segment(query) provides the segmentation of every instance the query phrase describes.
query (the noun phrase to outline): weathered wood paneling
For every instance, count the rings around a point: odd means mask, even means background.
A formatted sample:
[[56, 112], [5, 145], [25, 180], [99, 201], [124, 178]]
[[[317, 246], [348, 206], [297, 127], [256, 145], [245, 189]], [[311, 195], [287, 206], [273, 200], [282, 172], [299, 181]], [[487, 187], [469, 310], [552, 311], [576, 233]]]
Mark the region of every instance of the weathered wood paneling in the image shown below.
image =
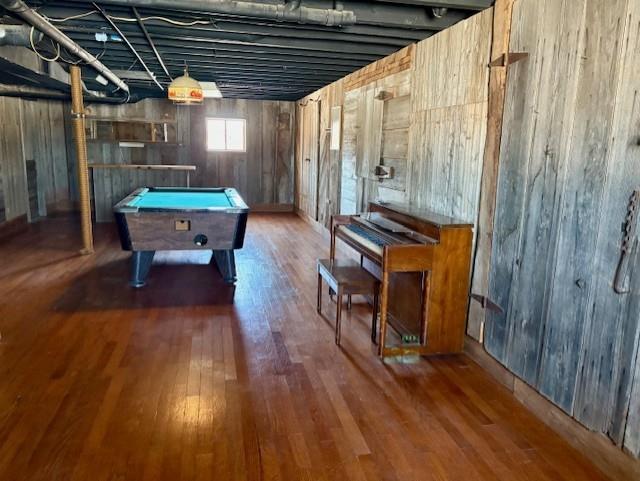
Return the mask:
[[[628, 403], [640, 382], [636, 366], [640, 318], [637, 275], [632, 275], [632, 294], [625, 297], [614, 294], [611, 285], [620, 251], [620, 227], [631, 189], [640, 185], [638, 134], [638, 2], [618, 0], [610, 4], [595, 0], [518, 0], [515, 4], [511, 31], [511, 2], [499, 2], [503, 20], [497, 27], [494, 53], [527, 52], [530, 56], [500, 71], [492, 83], [506, 85], [503, 122], [487, 133], [490, 53], [493, 11], [487, 11], [416, 45], [412, 69], [344, 88], [340, 211], [353, 213], [373, 198], [400, 200], [474, 222], [478, 219], [482, 170], [486, 152], [493, 155], [485, 184], [489, 198], [483, 225], [487, 228], [486, 249], [482, 267], [483, 291], [505, 309], [505, 314], [487, 314], [486, 348], [509, 369], [586, 426], [605, 433], [632, 452], [640, 451], [640, 403]], [[407, 75], [411, 106], [407, 142], [403, 145], [401, 132], [389, 115], [396, 110], [393, 102], [402, 74]], [[406, 152], [407, 175], [378, 183], [371, 171], [381, 159], [402, 159]], [[502, 94], [492, 109], [502, 119]], [[480, 338], [483, 314], [471, 329]], [[636, 270], [640, 256], [636, 251], [631, 267]], [[485, 151], [487, 134], [495, 144]], [[312, 95], [321, 99], [325, 89]]]
[[620, 296], [611, 288], [620, 253], [621, 229], [630, 193], [640, 185], [640, 149], [637, 144], [639, 117], [638, 2], [556, 1], [521, 0], [515, 3], [510, 50], [529, 52], [529, 58], [510, 67], [504, 122], [489, 295], [505, 309], [505, 315], [491, 314], [487, 317], [486, 348], [500, 361], [585, 426], [608, 434], [618, 445], [630, 439], [627, 449], [638, 454], [633, 433], [640, 429], [630, 402], [638, 345], [640, 279], [637, 252], [631, 264], [632, 293]]
[[[563, 180], [570, 130], [562, 127], [570, 121], [576, 97], [581, 18], [575, 14], [573, 2], [535, 2], [523, 1], [515, 4], [511, 37], [511, 51], [529, 52], [530, 58], [515, 64], [510, 68], [501, 153], [500, 182], [498, 190], [490, 288], [489, 295], [506, 311], [504, 316], [494, 312], [488, 315], [485, 344], [491, 353], [530, 383], [535, 383], [539, 366], [541, 343], [544, 328], [542, 320], [545, 300], [545, 280], [552, 266], [553, 237], [557, 231], [558, 198], [554, 193]], [[559, 20], [568, 16], [571, 22], [564, 34], [560, 33]], [[543, 20], [547, 15], [556, 22]]]
[[485, 139], [488, 97], [488, 67], [490, 51], [493, 10], [489, 9], [417, 45], [412, 76], [412, 119], [410, 156], [412, 169], [409, 200], [416, 205], [470, 222], [475, 222], [477, 217], [479, 192]]
[[[622, 211], [620, 205], [629, 189], [638, 188], [640, 184], [637, 177], [640, 169], [640, 54], [640, 2], [631, 2], [627, 19], [625, 39], [622, 45], [623, 49], [621, 84], [623, 87], [617, 101], [613, 132], [618, 132], [612, 146], [612, 155], [622, 163], [614, 169], [611, 176], [611, 185], [622, 187], [616, 192], [613, 188], [608, 190], [613, 197], [608, 200], [607, 204], [615, 207], [615, 211], [605, 213], [606, 217], [600, 229], [607, 233], [615, 232], [616, 222]], [[640, 331], [638, 327], [640, 312], [640, 245], [636, 247], [635, 257], [631, 263], [634, 267], [632, 282], [633, 294], [625, 299], [611, 299], [609, 290], [609, 299], [598, 300], [596, 304], [598, 313], [626, 313], [627, 322], [618, 339], [619, 346], [616, 350], [624, 360], [615, 371], [616, 396], [609, 422], [609, 429], [611, 437], [616, 440], [624, 439], [624, 447], [635, 456], [640, 458]], [[605, 245], [608, 259], [613, 246], [619, 256], [619, 243], [607, 236], [600, 241]], [[630, 357], [636, 357], [629, 370], [625, 369], [625, 361]], [[611, 275], [611, 268], [607, 263], [606, 274]], [[598, 266], [596, 276], [602, 272], [602, 267]], [[635, 325], [635, 336], [630, 328]], [[618, 319], [624, 319], [625, 315], [620, 315]], [[609, 222], [612, 226], [609, 232]]]
[[415, 112], [413, 118], [411, 149], [412, 167], [411, 200], [414, 204], [469, 222], [475, 222], [477, 211], [487, 114], [487, 102], [480, 102], [450, 108], [434, 109]]
[[4, 214], [7, 221], [26, 214], [28, 210], [28, 194], [22, 142], [21, 121], [21, 106], [22, 100], [13, 98], [0, 98], [0, 111], [2, 115], [2, 122], [0, 122], [0, 158], [2, 166], [2, 178], [4, 201]]
[[297, 138], [299, 156], [296, 165], [296, 173], [298, 180], [296, 206], [312, 219], [317, 220], [318, 212], [318, 187], [319, 130], [320, 126], [319, 121], [321, 99], [317, 94], [306, 97], [298, 103], [297, 110], [300, 119]]
[[[341, 189], [340, 199], [344, 205], [331, 211], [352, 212], [363, 209], [369, 201], [377, 199], [414, 203], [419, 206], [474, 222], [476, 217], [485, 134], [488, 90], [488, 67], [492, 13], [491, 9], [417, 44], [404, 58], [416, 58], [410, 68], [383, 75], [354, 74], [344, 79], [346, 91], [342, 102], [343, 112], [341, 181], [333, 190]], [[380, 181], [374, 174], [375, 168], [381, 161], [394, 169], [394, 178]], [[314, 184], [307, 185], [302, 174], [299, 196], [304, 199], [306, 190], [311, 196]], [[331, 85], [302, 100], [326, 98]], [[366, 68], [368, 72], [385, 72], [379, 61]], [[359, 75], [369, 81], [354, 84], [349, 79]], [[326, 192], [321, 167], [320, 192]], [[321, 215], [322, 224], [327, 224], [328, 216]]]
[[[89, 116], [106, 119], [130, 119], [161, 122], [168, 122], [176, 131], [176, 143], [146, 143], [143, 148], [120, 147], [115, 141], [89, 141], [89, 163], [185, 165], [196, 165], [197, 169], [190, 177], [192, 186], [227, 186], [237, 188], [249, 206], [266, 208], [278, 204], [293, 204], [293, 131], [295, 124], [294, 103], [223, 99], [219, 100], [205, 100], [204, 105], [195, 107], [178, 107], [165, 100], [146, 100], [135, 104], [115, 106], [107, 105], [92, 106]], [[92, 173], [96, 217], [98, 221], [111, 221], [111, 207], [124, 196], [136, 188], [144, 186], [184, 186], [186, 181], [185, 173], [142, 170], [96, 170]], [[206, 117], [246, 118], [246, 152], [206, 152]]]
[[[489, 275], [491, 268], [491, 257], [493, 241], [496, 200], [504, 108], [508, 67], [504, 61], [501, 66], [495, 64], [500, 58], [508, 59], [513, 5], [516, 0], [496, 0], [493, 10], [493, 36], [491, 44], [491, 57], [492, 64], [489, 76], [487, 127], [478, 212], [478, 219], [476, 225], [476, 247], [472, 278], [471, 293], [487, 297], [489, 288]], [[467, 334], [478, 341], [483, 341], [486, 312], [481, 303], [471, 300], [469, 307], [467, 326]]]
[[64, 126], [62, 119], [62, 102], [40, 101], [6, 98], [0, 98], [0, 183], [0, 223], [26, 214], [30, 220], [46, 215], [48, 207], [54, 209], [61, 204], [66, 204], [69, 199], [69, 193]]
[[[293, 154], [292, 145], [294, 122], [294, 104], [289, 102], [224, 99], [216, 100], [206, 100], [203, 106], [191, 108], [191, 162], [198, 166], [198, 172], [194, 175], [195, 185], [223, 185], [237, 188], [245, 200], [250, 206], [293, 203]], [[246, 151], [241, 153], [221, 152], [207, 152], [205, 142], [205, 121], [206, 117], [246, 118]]]
[[317, 222], [329, 227], [331, 216], [338, 213], [340, 189], [340, 166], [341, 150], [331, 150], [331, 117], [332, 107], [343, 105], [343, 84], [341, 80], [331, 84], [320, 92], [319, 96], [320, 112], [318, 174], [318, 200], [317, 204], [318, 212]]
[[340, 187], [339, 208], [340, 214], [354, 214], [358, 211], [357, 204], [357, 193], [358, 179], [356, 173], [356, 160], [358, 127], [357, 126], [358, 102], [359, 91], [351, 91], [344, 94], [342, 129], [342, 146], [340, 172]]
[[[610, 289], [604, 277], [593, 278], [594, 260], [602, 255], [602, 251], [596, 251], [599, 226], [602, 219], [605, 183], [609, 169], [620, 167], [609, 151], [611, 138], [615, 135], [612, 126], [617, 90], [610, 87], [617, 84], [621, 69], [619, 52], [628, 2], [624, 0], [613, 0], [606, 3], [590, 0], [585, 5], [583, 41], [580, 50], [582, 60], [579, 70], [578, 92], [581, 98], [576, 103], [564, 182], [559, 198], [560, 205], [556, 251], [552, 273], [548, 280], [548, 306], [539, 380], [539, 387], [542, 392], [568, 412], [572, 411], [590, 427], [601, 430], [606, 422], [590, 413], [607, 413], [612, 379], [610, 373], [600, 380], [600, 364], [611, 364], [614, 353], [610, 348], [619, 332], [616, 320], [608, 313], [594, 321], [598, 332], [592, 345], [586, 324], [593, 314], [593, 298], [598, 290]], [[585, 412], [575, 411], [574, 404], [578, 366], [581, 357], [589, 358], [593, 349], [597, 351], [596, 359], [582, 367], [585, 383], [580, 389], [588, 390], [588, 403], [595, 407], [585, 407]], [[603, 233], [604, 237], [613, 236], [618, 243], [620, 237], [618, 228]], [[602, 391], [602, 382], [606, 385], [607, 392]], [[594, 101], [584, 101], [586, 95]], [[619, 217], [619, 224], [624, 219], [624, 215]], [[618, 208], [625, 209], [625, 202]], [[610, 329], [603, 329], [604, 322]], [[636, 180], [640, 181], [640, 171]]]
[[[637, 246], [631, 264], [630, 294], [616, 295], [611, 286], [620, 257], [621, 234], [619, 228], [625, 218], [630, 194], [640, 186], [640, 2], [629, 2], [629, 12], [622, 10], [613, 23], [609, 20], [610, 32], [621, 30], [618, 82], [615, 86], [616, 95], [608, 142], [603, 148], [608, 158], [605, 184], [600, 187], [603, 192], [602, 207], [594, 215], [599, 221], [595, 255], [588, 282], [590, 290], [589, 297], [590, 314], [586, 318], [581, 351], [574, 408], [575, 418], [593, 428], [607, 432], [616, 443], [625, 445], [635, 456], [640, 456], [640, 402], [637, 395], [631, 395], [632, 385], [637, 389], [640, 382], [640, 372], [635, 363], [640, 342], [640, 246]], [[600, 15], [598, 10], [591, 14]]]

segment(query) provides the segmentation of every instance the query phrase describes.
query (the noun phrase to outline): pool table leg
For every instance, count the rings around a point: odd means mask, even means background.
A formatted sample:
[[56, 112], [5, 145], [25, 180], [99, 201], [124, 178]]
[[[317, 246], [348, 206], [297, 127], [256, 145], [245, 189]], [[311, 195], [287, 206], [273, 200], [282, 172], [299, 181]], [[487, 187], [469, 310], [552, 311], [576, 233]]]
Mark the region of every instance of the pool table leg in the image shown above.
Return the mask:
[[133, 251], [131, 259], [131, 275], [130, 286], [138, 288], [144, 286], [154, 257], [155, 251]]
[[234, 284], [236, 280], [236, 272], [234, 250], [213, 250], [213, 257], [219, 270], [223, 277], [225, 282], [229, 284]]

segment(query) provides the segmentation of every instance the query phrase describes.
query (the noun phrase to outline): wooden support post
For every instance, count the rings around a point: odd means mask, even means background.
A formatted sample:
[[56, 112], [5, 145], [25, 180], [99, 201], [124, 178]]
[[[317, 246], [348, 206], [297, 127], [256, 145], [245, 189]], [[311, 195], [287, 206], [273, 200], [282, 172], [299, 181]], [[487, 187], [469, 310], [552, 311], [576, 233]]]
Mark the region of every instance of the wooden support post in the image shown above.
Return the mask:
[[[509, 63], [509, 48], [514, 0], [496, 0], [494, 7], [494, 20], [491, 58], [494, 65], [490, 70], [488, 112], [488, 119], [481, 187], [481, 192], [477, 230], [476, 252], [473, 272], [471, 292], [485, 296], [488, 294], [494, 222], [503, 120]], [[485, 318], [485, 309], [473, 299], [470, 304], [467, 331], [470, 336], [482, 343]]]
[[70, 67], [71, 81], [72, 103], [72, 120], [78, 165], [77, 169], [78, 175], [78, 184], [81, 218], [81, 225], [83, 245], [81, 252], [84, 255], [94, 253], [93, 241], [90, 198], [89, 189], [89, 177], [85, 125], [85, 118], [80, 67], [74, 65]]

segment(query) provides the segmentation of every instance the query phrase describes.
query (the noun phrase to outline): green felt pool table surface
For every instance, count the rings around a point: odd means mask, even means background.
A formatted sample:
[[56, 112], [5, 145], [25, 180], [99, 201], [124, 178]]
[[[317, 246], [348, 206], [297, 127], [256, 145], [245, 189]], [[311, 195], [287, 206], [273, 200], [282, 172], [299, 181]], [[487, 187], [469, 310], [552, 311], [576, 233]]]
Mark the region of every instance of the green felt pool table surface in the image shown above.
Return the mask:
[[164, 208], [183, 209], [205, 209], [215, 207], [232, 207], [233, 205], [224, 191], [203, 192], [199, 191], [148, 191], [143, 195], [135, 197], [129, 205], [144, 208], [155, 208], [160, 209]]
[[179, 212], [184, 211], [197, 212], [212, 212], [216, 211], [239, 212], [248, 212], [248, 208], [235, 189], [231, 188], [184, 188], [162, 187], [151, 187], [147, 188], [140, 188], [128, 196], [116, 205], [114, 209], [117, 212], [153, 212], [170, 211]]

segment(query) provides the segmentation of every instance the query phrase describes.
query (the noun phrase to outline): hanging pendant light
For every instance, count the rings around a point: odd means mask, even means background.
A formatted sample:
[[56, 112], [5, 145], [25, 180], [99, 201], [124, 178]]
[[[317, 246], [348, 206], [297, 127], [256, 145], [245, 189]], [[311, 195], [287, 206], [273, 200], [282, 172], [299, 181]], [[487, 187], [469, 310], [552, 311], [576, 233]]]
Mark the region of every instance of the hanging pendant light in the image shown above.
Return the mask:
[[168, 98], [177, 104], [189, 105], [202, 103], [203, 99], [203, 90], [199, 82], [188, 75], [188, 69], [185, 65], [184, 75], [173, 80], [169, 86], [168, 91]]

